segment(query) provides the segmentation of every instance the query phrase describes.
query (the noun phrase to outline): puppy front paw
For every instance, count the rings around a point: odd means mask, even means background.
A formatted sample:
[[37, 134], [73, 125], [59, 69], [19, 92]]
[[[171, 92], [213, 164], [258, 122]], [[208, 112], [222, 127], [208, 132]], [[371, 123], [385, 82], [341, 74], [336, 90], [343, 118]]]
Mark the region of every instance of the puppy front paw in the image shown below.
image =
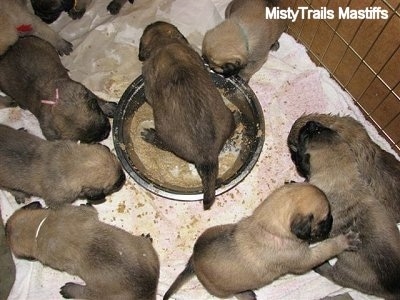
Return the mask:
[[85, 14], [86, 10], [87, 9], [78, 9], [74, 8], [68, 11], [68, 14], [72, 19], [76, 20], [77, 19], [83, 18], [81, 17]]
[[346, 237], [347, 247], [346, 251], [357, 251], [362, 243], [358, 232], [355, 232], [351, 230], [344, 235], [345, 239]]
[[64, 298], [68, 299], [77, 298], [85, 298], [85, 291], [86, 287], [82, 285], [77, 284], [72, 282], [69, 282], [60, 288], [60, 293], [63, 297]]
[[150, 234], [141, 234], [141, 236], [146, 238], [147, 239], [151, 242], [153, 242], [153, 240]]
[[110, 14], [114, 15], [118, 14], [121, 8], [121, 5], [115, 1], [112, 1], [108, 4], [107, 9], [110, 13]]
[[63, 39], [60, 39], [55, 47], [56, 48], [59, 55], [61, 56], [65, 55], [69, 55], [72, 52], [73, 48], [73, 44]]

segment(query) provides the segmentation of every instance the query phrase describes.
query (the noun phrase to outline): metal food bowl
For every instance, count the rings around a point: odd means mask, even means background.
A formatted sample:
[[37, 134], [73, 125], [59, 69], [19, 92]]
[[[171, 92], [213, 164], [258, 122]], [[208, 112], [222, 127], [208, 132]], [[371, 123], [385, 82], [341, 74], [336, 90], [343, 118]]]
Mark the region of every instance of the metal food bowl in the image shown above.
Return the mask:
[[[140, 185], [154, 194], [174, 200], [189, 201], [203, 200], [202, 185], [195, 166], [180, 159], [170, 152], [159, 149], [152, 145], [145, 142], [141, 137], [141, 133], [144, 128], [154, 127], [152, 111], [145, 98], [143, 77], [139, 76], [127, 89], [121, 97], [113, 122], [113, 139], [117, 155], [127, 173]], [[219, 171], [216, 194], [219, 195], [231, 189], [244, 179], [250, 172], [256, 163], [263, 147], [265, 132], [264, 120], [262, 109], [256, 96], [247, 84], [237, 77], [226, 78], [210, 71], [213, 80], [224, 99], [226, 105], [239, 116], [239, 122], [233, 135], [226, 143], [219, 156]]]

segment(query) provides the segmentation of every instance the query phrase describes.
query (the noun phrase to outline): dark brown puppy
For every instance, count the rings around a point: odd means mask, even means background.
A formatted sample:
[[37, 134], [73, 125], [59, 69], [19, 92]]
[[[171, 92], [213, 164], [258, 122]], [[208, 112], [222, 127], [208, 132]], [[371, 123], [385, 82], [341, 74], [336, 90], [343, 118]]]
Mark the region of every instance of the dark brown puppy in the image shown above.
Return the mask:
[[[331, 236], [335, 236], [352, 227], [359, 232], [362, 244], [357, 252], [344, 252], [338, 256], [338, 260], [333, 267], [327, 262], [315, 270], [322, 275], [342, 286], [353, 288], [365, 293], [382, 297], [386, 299], [400, 299], [400, 234], [393, 217], [371, 191], [360, 174], [356, 155], [340, 132], [314, 121], [308, 121], [298, 132], [295, 156], [294, 160], [301, 174], [307, 178], [309, 182], [317, 186], [326, 193], [331, 206], [334, 221]], [[290, 135], [291, 141], [295, 137]]]
[[[51, 23], [55, 21], [60, 16], [62, 12], [68, 12], [69, 16], [74, 19], [78, 19], [82, 17], [93, 0], [30, 0], [35, 13], [38, 16], [46, 23]], [[128, 0], [113, 0], [107, 5], [107, 9], [112, 15], [118, 14], [122, 7]], [[131, 4], [135, 0], [129, 0]]]
[[352, 117], [326, 114], [309, 114], [301, 117], [294, 123], [288, 138], [288, 145], [294, 159], [298, 146], [298, 131], [309, 121], [315, 121], [335, 131], [345, 141], [355, 157], [360, 177], [368, 187], [373, 195], [387, 208], [387, 211], [393, 215], [397, 223], [400, 223], [400, 163], [394, 155], [384, 150], [371, 139], [363, 125]]
[[118, 160], [107, 147], [100, 144], [78, 144], [71, 141], [46, 141], [21, 130], [16, 130], [4, 125], [0, 125], [0, 159], [1, 163], [0, 174], [0, 188], [11, 192], [15, 197], [18, 203], [24, 202], [26, 197], [35, 196], [41, 197], [50, 206], [59, 206], [66, 203], [71, 203], [79, 198], [95, 201], [104, 200], [105, 196], [119, 190], [125, 181], [125, 175]]
[[7, 234], [11, 249], [17, 257], [35, 259], [48, 266], [78, 276], [85, 281], [86, 285], [82, 285], [70, 282], [61, 287], [60, 293], [66, 298], [92, 299], [147, 300], [156, 299], [156, 292], [158, 283], [160, 266], [158, 256], [152, 245], [149, 236], [135, 236], [123, 230], [99, 221], [97, 213], [93, 207], [68, 205], [56, 210], [42, 209], [39, 202], [33, 202], [26, 207], [15, 212], [9, 219], [6, 226]]
[[6, 52], [8, 48], [16, 42], [19, 36], [30, 35], [39, 37], [49, 42], [57, 50], [60, 55], [69, 54], [72, 50], [72, 44], [62, 38], [51, 28], [38, 17], [28, 10], [27, 3], [28, 0], [0, 0], [0, 55]]
[[[359, 242], [357, 234], [350, 232], [348, 234], [325, 240], [328, 236], [332, 226], [332, 219], [328, 200], [322, 191], [312, 185], [304, 183], [290, 183], [276, 190], [256, 209], [252, 215], [236, 223], [217, 226], [208, 229], [199, 237], [194, 246], [193, 253], [185, 269], [178, 277], [162, 299], [167, 299], [183, 285], [187, 280], [195, 275], [211, 295], [223, 298], [234, 296], [238, 299], [249, 300], [255, 300], [256, 296], [253, 290], [263, 287], [286, 273], [301, 274], [306, 272], [346, 250], [355, 250]], [[309, 243], [319, 242], [323, 241], [314, 247], [310, 247]]]
[[143, 63], [142, 72], [144, 77], [146, 98], [153, 109], [155, 130], [148, 129], [144, 134], [146, 140], [172, 152], [182, 159], [194, 164], [202, 180], [204, 195], [203, 204], [205, 209], [210, 209], [215, 199], [215, 190], [218, 171], [218, 156], [225, 142], [231, 135], [235, 127], [234, 116], [224, 103], [222, 97], [212, 81], [209, 73], [205, 67], [201, 58], [190, 46], [185, 38], [174, 25], [164, 22], [156, 22], [146, 27], [140, 41], [139, 58]]
[[206, 32], [203, 42], [202, 49], [203, 56], [210, 66], [216, 72], [229, 76], [233, 74], [237, 74], [247, 82], [263, 65], [266, 61], [270, 50], [277, 50], [279, 47], [278, 39], [287, 27], [287, 21], [282, 19], [266, 19], [266, 7], [273, 8], [273, 7], [286, 8], [288, 0], [233, 0], [226, 9], [225, 14], [225, 20], [214, 28]]
[[11, 251], [8, 244], [6, 240], [5, 231], [3, 220], [1, 216], [1, 208], [0, 211], [0, 276], [0, 299], [8, 299], [8, 297], [14, 284], [16, 272], [16, 270]]
[[44, 136], [49, 140], [62, 139], [79, 140], [83, 142], [97, 142], [107, 138], [111, 127], [107, 117], [112, 117], [116, 108], [116, 103], [108, 102], [96, 96], [82, 84], [72, 80], [68, 74], [68, 70], [64, 68], [57, 53], [51, 45], [45, 41], [35, 37], [25, 37], [19, 39], [0, 59], [0, 90], [9, 96], [23, 109], [27, 109], [37, 117]]

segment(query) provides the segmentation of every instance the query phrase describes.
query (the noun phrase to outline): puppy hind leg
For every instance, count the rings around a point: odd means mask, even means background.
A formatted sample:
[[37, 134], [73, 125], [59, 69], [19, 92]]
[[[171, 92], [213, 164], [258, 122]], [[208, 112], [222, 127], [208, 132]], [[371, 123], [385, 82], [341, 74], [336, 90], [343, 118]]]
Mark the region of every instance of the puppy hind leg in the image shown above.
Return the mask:
[[215, 193], [217, 180], [218, 170], [218, 161], [217, 163], [199, 164], [194, 164], [197, 170], [201, 179], [203, 187], [203, 206], [204, 210], [210, 209], [213, 204], [215, 200]]
[[69, 282], [62, 286], [60, 290], [60, 294], [65, 298], [68, 299], [96, 299], [96, 294], [92, 291], [86, 286], [70, 282]]
[[246, 291], [236, 294], [235, 293], [235, 297], [239, 300], [257, 300], [256, 294], [251, 290], [247, 291]]

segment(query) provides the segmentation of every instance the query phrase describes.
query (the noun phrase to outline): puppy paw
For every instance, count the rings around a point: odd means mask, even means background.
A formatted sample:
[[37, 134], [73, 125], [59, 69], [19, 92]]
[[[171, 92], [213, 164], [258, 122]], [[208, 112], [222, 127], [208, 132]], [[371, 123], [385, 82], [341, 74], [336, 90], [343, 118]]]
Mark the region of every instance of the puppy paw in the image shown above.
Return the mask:
[[75, 298], [75, 293], [76, 286], [80, 286], [76, 284], [71, 282], [69, 282], [60, 288], [60, 294], [64, 297], [62, 298], [70, 299]]
[[66, 55], [68, 55], [72, 52], [73, 48], [73, 44], [63, 39], [60, 39], [55, 46], [59, 55], [61, 56]]
[[147, 239], [151, 242], [153, 242], [153, 240], [150, 234], [141, 234], [141, 236], [146, 238]]
[[361, 244], [361, 239], [360, 241], [359, 233], [351, 230], [345, 234], [344, 237], [346, 238], [347, 242], [347, 251], [357, 251], [359, 248]]
[[279, 49], [280, 45], [278, 41], [275, 42], [275, 43], [271, 45], [270, 50], [273, 51], [277, 51]]
[[157, 134], [156, 130], [153, 128], [146, 128], [141, 131], [141, 136], [144, 141], [153, 145], [162, 150], [168, 151], [168, 149], [164, 143], [162, 141]]
[[121, 8], [121, 5], [118, 3], [114, 1], [111, 1], [107, 7], [107, 9], [110, 13], [110, 14], [114, 15], [118, 14]]

